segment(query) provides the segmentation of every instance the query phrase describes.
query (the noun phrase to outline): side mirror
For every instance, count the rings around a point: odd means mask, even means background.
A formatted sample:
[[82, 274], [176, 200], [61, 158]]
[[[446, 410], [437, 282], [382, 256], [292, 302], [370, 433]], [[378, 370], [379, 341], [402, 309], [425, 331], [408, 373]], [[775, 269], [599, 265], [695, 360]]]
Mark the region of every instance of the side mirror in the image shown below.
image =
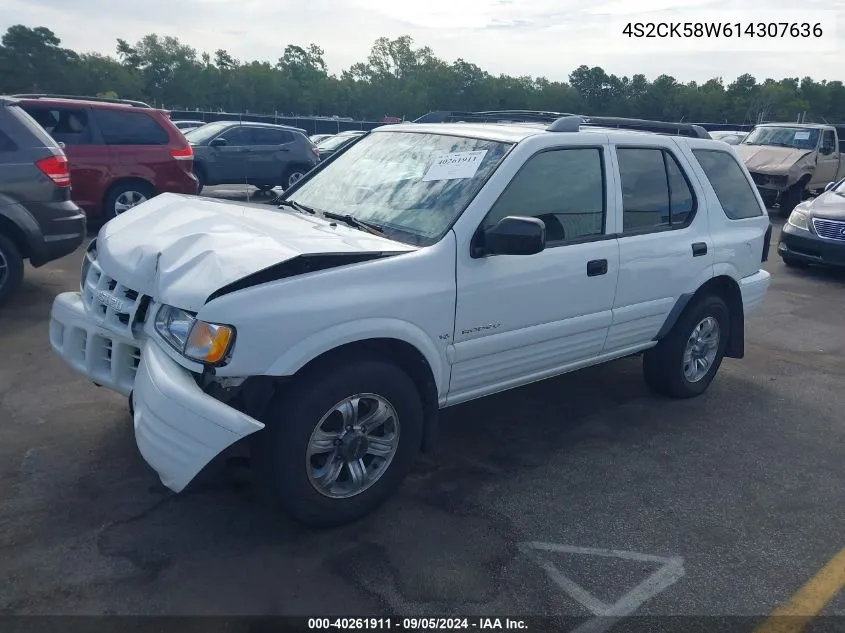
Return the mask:
[[836, 184], [836, 182], [828, 182], [824, 189], [825, 193], [826, 192], [831, 190]]
[[486, 255], [531, 255], [544, 251], [546, 244], [546, 227], [542, 220], [532, 217], [508, 216], [503, 218], [494, 226], [482, 231], [477, 235], [478, 243], [473, 249], [473, 257], [480, 257]]
[[228, 145], [228, 141], [224, 138], [219, 137], [214, 139], [209, 143], [210, 148], [211, 147], [220, 147]]

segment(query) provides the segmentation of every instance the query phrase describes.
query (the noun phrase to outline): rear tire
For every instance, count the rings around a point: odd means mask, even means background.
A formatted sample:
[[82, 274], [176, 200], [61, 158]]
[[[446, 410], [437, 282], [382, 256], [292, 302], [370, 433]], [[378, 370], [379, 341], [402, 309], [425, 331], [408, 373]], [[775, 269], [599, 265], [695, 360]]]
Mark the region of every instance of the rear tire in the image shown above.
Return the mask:
[[[714, 378], [724, 357], [730, 331], [730, 312], [724, 300], [715, 295], [705, 295], [693, 301], [684, 311], [670, 332], [654, 347], [645, 352], [643, 362], [644, 377], [649, 388], [656, 393], [674, 398], [688, 398], [700, 395], [707, 389]], [[708, 326], [715, 335], [707, 336]]]
[[[398, 367], [388, 362], [374, 358], [344, 363], [323, 363], [307, 372], [274, 397], [264, 417], [265, 430], [252, 436], [253, 456], [258, 471], [267, 482], [276, 499], [296, 521], [312, 527], [329, 527], [351, 523], [372, 512], [388, 499], [405, 478], [421, 446], [423, 426], [423, 410], [420, 396], [413, 381]], [[367, 422], [367, 414], [376, 410], [365, 405], [367, 401], [388, 403], [378, 410], [388, 412], [385, 422], [371, 430], [365, 443], [355, 443], [355, 433], [345, 430], [341, 410], [352, 411], [347, 405], [337, 406], [352, 397], [360, 397], [357, 420]], [[390, 457], [376, 458], [368, 453], [358, 460], [359, 452], [383, 447], [390, 443]], [[356, 480], [352, 471], [360, 463], [367, 477]], [[328, 442], [327, 447], [315, 451], [314, 442]], [[333, 479], [329, 475], [336, 466], [338, 474]], [[370, 482], [366, 487], [356, 485], [356, 481]], [[333, 483], [324, 484], [319, 479], [324, 476]], [[321, 436], [315, 430], [319, 428], [326, 434]]]
[[22, 282], [24, 273], [23, 258], [20, 251], [15, 243], [9, 238], [4, 235], [0, 234], [0, 306], [4, 305], [19, 288]]
[[282, 182], [282, 189], [285, 191], [297, 182], [306, 174], [308, 170], [300, 167], [291, 167], [283, 173]]
[[136, 205], [144, 202], [154, 197], [156, 193], [154, 188], [148, 183], [140, 181], [129, 181], [127, 182], [119, 183], [112, 187], [106, 197], [105, 204], [105, 213], [107, 220], [112, 219]]

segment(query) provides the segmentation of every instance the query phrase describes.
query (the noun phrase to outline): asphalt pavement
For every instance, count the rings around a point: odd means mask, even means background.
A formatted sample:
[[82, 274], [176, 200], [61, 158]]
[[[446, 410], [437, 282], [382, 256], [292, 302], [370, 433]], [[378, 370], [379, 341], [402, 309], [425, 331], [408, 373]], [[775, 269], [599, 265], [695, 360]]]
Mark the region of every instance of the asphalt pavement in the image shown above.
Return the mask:
[[[650, 395], [642, 379], [639, 359], [624, 359], [449, 409], [443, 414], [441, 443], [436, 453], [423, 457], [398, 494], [377, 513], [354, 525], [329, 531], [308, 531], [267, 505], [244, 473], [212, 468], [187, 494], [171, 495], [137, 454], [125, 399], [99, 388], [72, 372], [49, 350], [48, 312], [54, 294], [78, 287], [81, 251], [37, 270], [28, 269], [24, 288], [0, 316], [0, 614], [373, 615], [377, 613], [588, 616], [612, 605], [620, 615], [766, 615], [795, 592], [845, 546], [845, 487], [842, 482], [845, 447], [845, 273], [786, 269], [772, 247], [772, 286], [761, 309], [747, 321], [747, 358], [725, 361], [709, 392], [699, 398], [679, 402]], [[242, 189], [209, 188], [208, 195], [239, 200]], [[845, 615], [845, 597], [838, 595], [825, 612]]]

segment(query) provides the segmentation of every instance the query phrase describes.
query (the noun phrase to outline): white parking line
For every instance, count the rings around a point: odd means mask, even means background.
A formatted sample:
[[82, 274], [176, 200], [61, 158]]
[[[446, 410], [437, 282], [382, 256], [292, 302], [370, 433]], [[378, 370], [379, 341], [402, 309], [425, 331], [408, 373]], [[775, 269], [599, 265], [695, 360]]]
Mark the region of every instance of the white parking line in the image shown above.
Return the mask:
[[[635, 612], [643, 603], [657, 595], [676, 582], [685, 574], [682, 557], [664, 557], [627, 551], [585, 547], [539, 542], [526, 542], [519, 545], [520, 550], [529, 556], [542, 567], [559, 588], [596, 616], [575, 629], [571, 633], [602, 633], [608, 630], [619, 620]], [[541, 553], [547, 552], [606, 557], [642, 562], [661, 564], [660, 568], [612, 604], [608, 604], [597, 598], [566, 575], [549, 559]]]

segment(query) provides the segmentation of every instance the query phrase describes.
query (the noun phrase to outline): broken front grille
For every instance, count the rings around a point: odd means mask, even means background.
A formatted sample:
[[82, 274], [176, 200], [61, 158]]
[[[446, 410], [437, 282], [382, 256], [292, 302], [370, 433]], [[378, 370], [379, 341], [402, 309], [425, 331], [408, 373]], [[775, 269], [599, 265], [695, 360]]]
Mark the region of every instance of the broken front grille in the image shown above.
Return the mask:
[[97, 261], [86, 253], [88, 260], [81, 289], [83, 302], [88, 313], [97, 323], [110, 330], [130, 338], [136, 338], [135, 327], [144, 323], [149, 298], [135, 290], [123, 285], [103, 272]]

